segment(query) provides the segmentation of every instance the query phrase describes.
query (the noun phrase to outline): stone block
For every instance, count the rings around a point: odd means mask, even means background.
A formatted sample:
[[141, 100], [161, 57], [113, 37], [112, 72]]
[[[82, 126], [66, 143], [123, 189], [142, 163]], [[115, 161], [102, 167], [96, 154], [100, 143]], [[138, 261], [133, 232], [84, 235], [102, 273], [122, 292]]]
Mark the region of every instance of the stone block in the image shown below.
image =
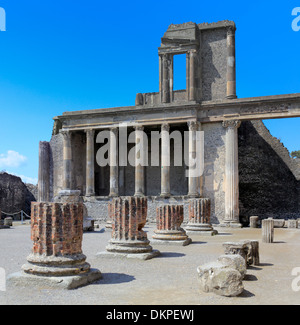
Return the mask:
[[200, 285], [200, 290], [207, 293], [210, 292], [214, 293], [218, 295], [231, 297], [232, 296], [237, 296], [243, 292], [244, 288], [242, 281], [243, 277], [241, 273], [234, 268], [227, 267], [223, 264], [219, 262], [212, 262], [199, 267], [197, 268], [199, 287]]
[[298, 228], [298, 220], [294, 219], [289, 219], [288, 222], [288, 228]]
[[247, 266], [243, 257], [238, 254], [225, 254], [220, 256], [219, 257], [217, 261], [220, 263], [225, 267], [235, 269], [241, 273], [242, 277], [243, 280], [247, 272]]
[[9, 226], [9, 227], [13, 226], [13, 218], [11, 217], [6, 217], [4, 220], [4, 226]]
[[252, 216], [248, 219], [250, 220], [250, 228], [258, 228], [258, 223], [259, 217], [257, 216]]

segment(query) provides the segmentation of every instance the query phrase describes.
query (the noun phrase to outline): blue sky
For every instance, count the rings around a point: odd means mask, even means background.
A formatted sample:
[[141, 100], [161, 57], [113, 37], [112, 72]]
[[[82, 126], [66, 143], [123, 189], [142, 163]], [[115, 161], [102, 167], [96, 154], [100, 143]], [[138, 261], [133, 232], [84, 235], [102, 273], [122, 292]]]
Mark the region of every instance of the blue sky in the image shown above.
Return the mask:
[[[158, 92], [158, 58], [157, 49], [160, 45], [160, 40], [169, 25], [192, 21], [197, 23], [218, 21], [226, 19], [235, 21], [237, 26], [236, 41], [237, 69], [237, 97], [249, 97], [300, 92], [300, 66], [299, 62], [300, 44], [300, 33], [292, 30], [291, 25], [294, 18], [291, 13], [294, 7], [300, 7], [300, 1], [196, 1], [125, 1], [27, 0], [0, 0], [0, 7], [4, 8], [6, 13], [6, 32], [0, 32], [0, 108], [1, 112], [0, 143], [0, 169], [22, 176], [24, 180], [35, 182], [38, 174], [38, 141], [43, 140], [50, 141], [53, 124], [52, 117], [61, 114], [65, 111], [134, 105], [136, 92]], [[279, 138], [290, 151], [300, 149], [299, 137], [300, 119], [270, 120], [265, 123], [273, 135]], [[180, 88], [180, 68], [178, 68], [178, 80], [177, 87]]]

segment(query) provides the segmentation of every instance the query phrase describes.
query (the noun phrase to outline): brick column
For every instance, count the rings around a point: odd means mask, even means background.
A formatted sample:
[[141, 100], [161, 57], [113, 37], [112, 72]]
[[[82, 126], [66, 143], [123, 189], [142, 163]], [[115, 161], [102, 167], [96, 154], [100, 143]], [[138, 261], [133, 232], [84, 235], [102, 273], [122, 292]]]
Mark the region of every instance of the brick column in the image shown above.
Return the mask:
[[147, 238], [147, 233], [142, 230], [147, 220], [147, 198], [141, 197], [119, 197], [117, 198], [113, 198], [111, 204], [111, 214], [113, 215], [112, 224], [112, 236], [106, 249], [107, 250], [106, 254], [100, 253], [96, 255], [101, 256], [109, 256], [118, 257], [120, 256], [132, 258], [149, 259], [158, 255], [160, 253], [152, 249]]
[[210, 222], [211, 210], [211, 203], [210, 199], [206, 198], [200, 198], [196, 199], [189, 199], [189, 221], [186, 228], [187, 231], [198, 233], [202, 235], [216, 235], [218, 232], [214, 230]]
[[86, 182], [86, 196], [94, 196], [95, 194], [95, 166], [94, 159], [95, 161], [94, 144], [94, 137], [95, 131], [93, 130], [86, 130]]
[[[72, 289], [89, 283], [99, 279], [101, 275], [100, 271], [91, 269], [89, 264], [86, 261], [86, 257], [82, 252], [83, 222], [83, 211], [84, 207], [82, 203], [54, 203], [32, 202], [31, 221], [31, 238], [33, 242], [32, 252], [27, 258], [28, 263], [22, 266], [24, 274], [19, 277], [29, 284], [40, 283], [40, 285], [61, 286], [67, 289]], [[18, 277], [14, 277], [15, 281]]]
[[153, 239], [153, 243], [168, 244], [179, 244], [185, 246], [191, 243], [191, 239], [187, 235], [185, 231], [181, 227], [184, 217], [183, 205], [176, 205], [166, 204], [156, 208], [157, 215], [156, 220], [157, 228], [154, 232]]

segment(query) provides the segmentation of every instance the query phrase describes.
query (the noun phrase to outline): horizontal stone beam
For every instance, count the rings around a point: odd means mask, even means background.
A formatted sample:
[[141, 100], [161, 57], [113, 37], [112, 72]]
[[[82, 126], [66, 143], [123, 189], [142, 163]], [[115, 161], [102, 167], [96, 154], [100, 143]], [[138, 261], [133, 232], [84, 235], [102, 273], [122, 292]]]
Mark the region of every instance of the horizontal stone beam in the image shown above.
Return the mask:
[[145, 125], [155, 125], [167, 122], [172, 124], [183, 123], [191, 119], [195, 118], [202, 123], [206, 123], [221, 122], [225, 120], [246, 120], [283, 118], [300, 117], [300, 93], [295, 94], [247, 98], [203, 102], [199, 104], [186, 103], [188, 104], [171, 103], [153, 106], [137, 106], [102, 109], [71, 112], [66, 112], [62, 115], [54, 118], [54, 120], [59, 121], [63, 124], [63, 129], [70, 130], [83, 130], [88, 128], [101, 129], [120, 125], [125, 123], [129, 126], [138, 123]]

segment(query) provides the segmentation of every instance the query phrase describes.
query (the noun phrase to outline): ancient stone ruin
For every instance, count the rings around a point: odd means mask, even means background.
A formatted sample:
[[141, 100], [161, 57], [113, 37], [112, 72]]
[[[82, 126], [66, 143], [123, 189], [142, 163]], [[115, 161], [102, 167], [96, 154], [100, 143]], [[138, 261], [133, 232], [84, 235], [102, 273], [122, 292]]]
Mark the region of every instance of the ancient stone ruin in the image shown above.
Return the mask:
[[[300, 117], [300, 95], [296, 94], [247, 98], [238, 98], [236, 93], [235, 24], [231, 20], [208, 24], [185, 23], [178, 25], [170, 25], [161, 40], [161, 45], [158, 49], [159, 62], [158, 73], [159, 92], [137, 93], [134, 106], [65, 112], [54, 118], [53, 134], [50, 142], [40, 141], [38, 203], [32, 205], [32, 229], [33, 251], [20, 274], [11, 277], [11, 281], [26, 281], [33, 283], [46, 280], [70, 288], [90, 283], [101, 277], [100, 271], [91, 269], [82, 252], [82, 230], [84, 220], [103, 221], [111, 231], [111, 238], [104, 252], [97, 253], [99, 257], [119, 257], [147, 259], [158, 256], [161, 252], [153, 250], [144, 228], [146, 222], [156, 222], [157, 226], [152, 240], [188, 245], [191, 241], [182, 225], [186, 223], [186, 229], [189, 233], [201, 235], [216, 235], [213, 226], [242, 228], [242, 218], [251, 218], [251, 227], [255, 229], [262, 218], [263, 241], [272, 242], [273, 221], [265, 218], [281, 216], [276, 201], [284, 200], [284, 219], [299, 217], [299, 177], [284, 150], [265, 129], [261, 120], [275, 118]], [[197, 270], [200, 287], [204, 292], [212, 292], [226, 296], [236, 296], [243, 292], [243, 281], [248, 265], [259, 265], [259, 249], [257, 241], [224, 242], [225, 253], [215, 262], [199, 266]], [[184, 54], [186, 58], [186, 89], [174, 91], [174, 56]], [[264, 155], [277, 162], [277, 167], [272, 167], [278, 176], [275, 183], [269, 173], [259, 173], [268, 169], [269, 164], [262, 164], [261, 160]], [[291, 186], [287, 199], [285, 180]], [[290, 227], [296, 227], [297, 223], [290, 221]]]

